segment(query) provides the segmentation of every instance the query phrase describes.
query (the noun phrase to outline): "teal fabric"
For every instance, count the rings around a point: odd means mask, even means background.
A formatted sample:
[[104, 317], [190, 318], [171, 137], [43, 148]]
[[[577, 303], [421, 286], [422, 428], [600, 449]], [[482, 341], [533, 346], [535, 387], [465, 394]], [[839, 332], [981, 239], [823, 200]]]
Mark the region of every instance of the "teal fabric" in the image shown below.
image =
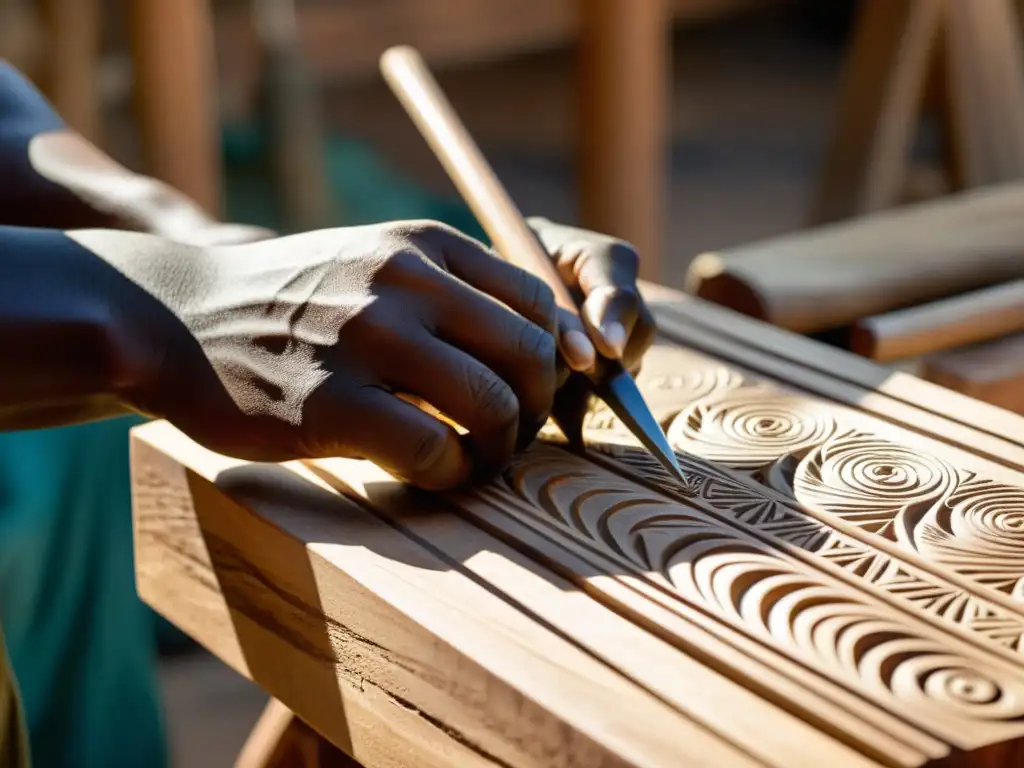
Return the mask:
[[153, 615], [134, 594], [127, 429], [138, 420], [124, 418], [58, 429], [0, 434], [0, 618], [21, 692], [29, 732], [34, 768], [162, 768], [168, 763], [155, 672]]

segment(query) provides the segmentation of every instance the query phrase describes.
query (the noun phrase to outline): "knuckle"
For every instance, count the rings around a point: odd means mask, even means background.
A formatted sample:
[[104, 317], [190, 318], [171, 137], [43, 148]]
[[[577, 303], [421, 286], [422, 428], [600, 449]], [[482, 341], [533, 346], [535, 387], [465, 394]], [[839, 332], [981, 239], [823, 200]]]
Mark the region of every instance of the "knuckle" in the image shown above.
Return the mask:
[[436, 244], [451, 236], [455, 230], [451, 226], [435, 220], [425, 219], [419, 219], [398, 223], [393, 230], [400, 233], [405, 237], [415, 241]]
[[510, 388], [500, 377], [488, 372], [479, 372], [472, 375], [471, 382], [472, 397], [478, 408], [491, 419], [501, 424], [512, 423], [518, 419], [519, 406], [515, 395]]
[[385, 258], [384, 268], [388, 274], [416, 274], [423, 270], [426, 259], [423, 253], [406, 242], [396, 242], [391, 245]]
[[556, 344], [553, 336], [541, 328], [531, 323], [524, 323], [519, 334], [516, 349], [518, 356], [527, 359], [533, 368], [553, 368], [556, 360]]
[[523, 270], [520, 274], [520, 293], [529, 312], [540, 320], [547, 326], [553, 325], [555, 317], [556, 305], [553, 290], [542, 280]]
[[447, 448], [448, 437], [445, 433], [435, 430], [424, 430], [414, 440], [412, 456], [412, 470], [417, 473], [429, 471], [440, 461]]

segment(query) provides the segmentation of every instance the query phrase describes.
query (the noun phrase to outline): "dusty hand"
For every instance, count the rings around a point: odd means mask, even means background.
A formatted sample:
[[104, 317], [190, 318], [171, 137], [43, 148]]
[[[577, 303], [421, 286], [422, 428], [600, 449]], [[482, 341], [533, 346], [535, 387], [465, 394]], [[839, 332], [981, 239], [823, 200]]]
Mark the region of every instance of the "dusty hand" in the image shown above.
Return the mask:
[[[122, 305], [132, 308], [111, 318], [110, 335], [120, 338], [117, 368], [125, 400], [141, 411], [166, 418], [201, 443], [217, 451], [255, 460], [342, 456], [368, 458], [422, 488], [441, 489], [502, 468], [519, 442], [531, 439], [551, 410], [556, 387], [555, 308], [551, 290], [537, 278], [490, 256], [482, 244], [443, 225], [426, 222], [403, 222], [320, 231], [233, 247], [191, 247], [140, 234], [92, 230], [68, 234], [143, 289]], [[469, 432], [462, 437], [444, 421], [398, 396], [422, 398]]]
[[604, 356], [621, 360], [627, 369], [634, 373], [638, 372], [642, 357], [653, 341], [656, 325], [637, 288], [638, 254], [629, 244], [611, 237], [590, 231], [553, 223], [546, 219], [533, 217], [528, 222], [554, 260], [564, 280], [584, 299], [580, 315], [582, 322], [568, 313], [559, 313], [559, 347], [568, 364], [576, 371], [586, 371], [593, 363], [595, 349]]
[[593, 365], [595, 349], [604, 356], [619, 359], [634, 376], [639, 372], [643, 355], [653, 342], [655, 334], [654, 320], [637, 289], [638, 255], [630, 245], [614, 238], [589, 231], [556, 224], [541, 218], [530, 218], [529, 223], [555, 261], [563, 278], [583, 301], [579, 319], [567, 312], [559, 311], [559, 347], [566, 362], [577, 372], [560, 384], [552, 414], [570, 442], [579, 445], [582, 438], [582, 426], [591, 403], [589, 383], [582, 374]]

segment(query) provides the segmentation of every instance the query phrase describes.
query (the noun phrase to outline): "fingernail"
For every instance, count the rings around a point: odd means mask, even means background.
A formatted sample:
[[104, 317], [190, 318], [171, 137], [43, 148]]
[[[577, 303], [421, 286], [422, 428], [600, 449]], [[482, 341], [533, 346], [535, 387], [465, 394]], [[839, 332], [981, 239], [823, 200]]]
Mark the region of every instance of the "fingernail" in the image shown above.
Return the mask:
[[601, 329], [602, 335], [608, 344], [615, 352], [617, 357], [621, 358], [624, 352], [626, 343], [626, 334], [624, 326], [620, 323], [616, 321], [605, 324]]
[[592, 343], [585, 334], [577, 330], [571, 330], [563, 335], [563, 352], [569, 365], [576, 371], [585, 371], [594, 365], [596, 358], [596, 353]]

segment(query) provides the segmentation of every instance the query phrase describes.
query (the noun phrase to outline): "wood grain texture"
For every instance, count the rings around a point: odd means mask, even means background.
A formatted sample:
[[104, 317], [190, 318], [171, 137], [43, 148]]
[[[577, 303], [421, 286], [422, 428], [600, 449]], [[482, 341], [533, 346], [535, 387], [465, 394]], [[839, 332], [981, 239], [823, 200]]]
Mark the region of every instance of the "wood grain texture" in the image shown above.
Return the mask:
[[[249, 465], [205, 452], [163, 422], [135, 430], [133, 463], [140, 590], [145, 598], [366, 765], [394, 765], [394, 752], [421, 751], [432, 766], [443, 748], [472, 765], [676, 765], [701, 753], [702, 765], [1015, 766], [1024, 758], [1024, 570], [1020, 544], [1024, 503], [1024, 419], [694, 299], [657, 289], [650, 294], [664, 337], [646, 359], [640, 386], [678, 451], [687, 481], [671, 480], [603, 407], [589, 413], [586, 452], [570, 453], [551, 430], [488, 485], [439, 496], [411, 492], [377, 467], [356, 460], [321, 460], [275, 467]], [[329, 640], [321, 658], [307, 651], [324, 626]], [[543, 748], [522, 742], [528, 730], [551, 735]], [[407, 706], [396, 714], [382, 703], [400, 697]]]
[[237, 670], [255, 680], [338, 747], [367, 766], [675, 766], [682, 762], [752, 768], [760, 763], [666, 705], [471, 578], [461, 568], [345, 500], [302, 467], [253, 466], [205, 452], [164, 423], [154, 423], [134, 433], [133, 460], [138, 585], [141, 596]]
[[688, 292], [792, 331], [807, 333], [849, 324], [857, 319], [1024, 277], [1024, 184], [1011, 183], [954, 195], [939, 201], [918, 204], [713, 253], [700, 254], [692, 263], [687, 278]]

